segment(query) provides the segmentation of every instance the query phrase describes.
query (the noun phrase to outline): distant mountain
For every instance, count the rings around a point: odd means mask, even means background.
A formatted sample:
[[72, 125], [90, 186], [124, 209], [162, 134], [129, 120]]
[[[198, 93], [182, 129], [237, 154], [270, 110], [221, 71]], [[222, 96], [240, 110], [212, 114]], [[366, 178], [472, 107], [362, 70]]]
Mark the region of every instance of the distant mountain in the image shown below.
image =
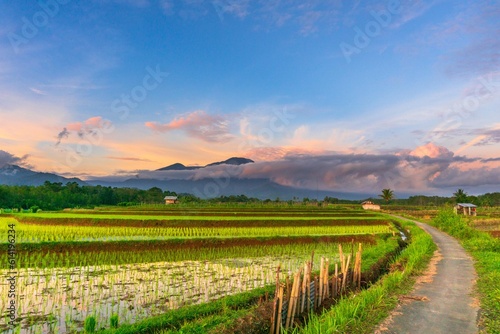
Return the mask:
[[249, 163], [253, 163], [254, 161], [250, 159], [238, 157], [232, 157], [228, 159], [223, 161], [210, 163], [205, 166], [186, 166], [181, 163], [175, 163], [171, 165], [155, 170], [157, 171], [180, 170], [193, 170], [207, 167], [220, 165], [224, 164], [233, 165], [241, 165]]
[[253, 197], [261, 199], [275, 199], [278, 197], [282, 200], [289, 200], [295, 197], [299, 198], [322, 199], [326, 196], [334, 197], [344, 199], [359, 200], [367, 198], [373, 194], [353, 193], [316, 190], [302, 189], [281, 185], [268, 179], [246, 179], [232, 178], [224, 180], [220, 179], [207, 178], [195, 180], [189, 180], [167, 179], [169, 180], [132, 178], [127, 180], [119, 182], [108, 182], [101, 180], [86, 181], [90, 184], [115, 187], [126, 187], [144, 189], [149, 189], [153, 187], [157, 187], [163, 190], [173, 191], [179, 193], [189, 193], [202, 198], [211, 198], [221, 196], [239, 195], [243, 194], [249, 197]]
[[68, 182], [76, 182], [81, 185], [85, 185], [85, 182], [77, 178], [66, 178], [55, 174], [49, 173], [36, 172], [16, 165], [5, 165], [0, 168], [0, 184], [11, 185], [30, 185], [34, 186], [43, 185], [45, 181], [56, 182], [60, 182], [64, 184]]
[[224, 161], [215, 162], [202, 167], [198, 166], [188, 166], [178, 163], [148, 172], [142, 177], [138, 175], [125, 180], [119, 180], [116, 176], [104, 177], [83, 181], [77, 178], [67, 178], [54, 174], [37, 172], [15, 165], [6, 165], [0, 168], [0, 184], [13, 185], [43, 185], [45, 181], [66, 183], [71, 182], [76, 182], [81, 185], [96, 185], [116, 187], [126, 187], [144, 189], [149, 189], [153, 187], [158, 187], [162, 189], [179, 193], [189, 193], [202, 198], [211, 198], [221, 196], [239, 195], [243, 194], [249, 197], [276, 199], [286, 200], [298, 198], [322, 199], [326, 196], [355, 200], [368, 198], [370, 194], [340, 192], [296, 188], [279, 184], [269, 179], [263, 178], [254, 178], [226, 177], [218, 179], [209, 177], [198, 179], [179, 179], [167, 177], [165, 171], [177, 171], [199, 169], [221, 165], [241, 165], [255, 162], [249, 159], [237, 157], [233, 157]]
[[232, 157], [224, 161], [211, 163], [205, 166], [206, 167], [220, 165], [224, 164], [233, 165], [241, 165], [250, 163], [254, 163], [254, 161], [250, 159], [238, 157]]
[[190, 170], [202, 168], [203, 167], [195, 166], [186, 166], [180, 163], [175, 163], [173, 164], [156, 170], [159, 171], [178, 170]]

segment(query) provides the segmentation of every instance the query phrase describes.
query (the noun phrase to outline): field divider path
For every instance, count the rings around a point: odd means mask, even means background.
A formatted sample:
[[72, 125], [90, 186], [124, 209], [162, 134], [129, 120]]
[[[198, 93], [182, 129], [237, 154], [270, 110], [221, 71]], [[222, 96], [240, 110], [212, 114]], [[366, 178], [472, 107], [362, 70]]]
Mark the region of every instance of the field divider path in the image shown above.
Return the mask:
[[473, 261], [456, 239], [432, 226], [396, 215], [390, 215], [396, 218], [412, 221], [425, 231], [431, 235], [438, 248], [425, 275], [418, 279], [413, 291], [400, 299], [400, 304], [379, 328], [376, 333], [392, 334], [417, 333], [448, 334], [455, 333], [466, 334], [478, 332], [477, 321], [479, 309], [479, 303], [472, 297], [476, 276]]

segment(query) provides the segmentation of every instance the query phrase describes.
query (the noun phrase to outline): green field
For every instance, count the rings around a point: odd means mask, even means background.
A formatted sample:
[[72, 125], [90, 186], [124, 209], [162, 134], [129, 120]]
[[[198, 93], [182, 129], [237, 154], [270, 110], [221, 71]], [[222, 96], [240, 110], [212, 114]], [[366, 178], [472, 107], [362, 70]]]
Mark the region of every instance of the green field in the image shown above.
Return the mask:
[[[315, 269], [321, 256], [337, 259], [339, 243], [347, 250], [359, 242], [364, 244], [363, 271], [368, 272], [381, 258], [397, 249], [399, 236], [390, 219], [378, 214], [343, 208], [302, 209], [260, 208], [163, 208], [149, 210], [112, 208], [66, 212], [47, 212], [32, 214], [18, 214], [0, 216], [2, 226], [13, 226], [16, 236], [16, 270], [18, 314], [18, 325], [33, 332], [69, 332], [82, 330], [86, 317], [95, 316], [98, 328], [109, 328], [111, 316], [118, 317], [120, 324], [134, 324], [200, 303], [211, 303], [224, 297], [258, 290], [275, 285], [275, 272], [278, 265], [286, 272], [295, 271], [314, 255]], [[217, 319], [214, 324], [228, 323], [249, 312], [254, 307], [246, 303], [244, 308], [239, 308]], [[9, 277], [9, 262], [2, 257], [0, 276]], [[2, 229], [1, 240], [8, 240], [8, 229]], [[0, 286], [0, 294], [7, 294], [7, 286]], [[7, 305], [1, 304], [0, 313], [5, 314]], [[0, 245], [6, 252], [8, 244], [4, 241]]]

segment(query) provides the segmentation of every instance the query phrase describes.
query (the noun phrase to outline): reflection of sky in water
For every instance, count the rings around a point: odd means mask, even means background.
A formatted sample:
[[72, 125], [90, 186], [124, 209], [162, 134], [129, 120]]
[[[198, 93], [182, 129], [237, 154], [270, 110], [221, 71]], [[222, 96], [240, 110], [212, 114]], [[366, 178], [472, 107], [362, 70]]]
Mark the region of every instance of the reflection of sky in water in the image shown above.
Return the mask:
[[[98, 327], [109, 327], [109, 317], [115, 313], [119, 314], [120, 323], [131, 323], [150, 316], [161, 314], [170, 309], [176, 308], [183, 304], [199, 303], [274, 283], [276, 269], [279, 264], [284, 274], [294, 271], [310, 259], [311, 253], [274, 257], [220, 259], [215, 261], [162, 262], [141, 264], [111, 265], [45, 269], [19, 269], [17, 278], [18, 298], [17, 303], [22, 323], [26, 324], [28, 312], [39, 319], [39, 323], [31, 329], [49, 334], [48, 321], [52, 319], [52, 328], [57, 325], [59, 332], [82, 328], [84, 319], [91, 314], [96, 314]], [[3, 284], [0, 288], [0, 295], [7, 295], [7, 286]], [[9, 272], [3, 269], [0, 273], [4, 281]], [[319, 266], [320, 255], [315, 255], [315, 268]], [[6, 311], [6, 305], [2, 302], [0, 310], [3, 315]]]

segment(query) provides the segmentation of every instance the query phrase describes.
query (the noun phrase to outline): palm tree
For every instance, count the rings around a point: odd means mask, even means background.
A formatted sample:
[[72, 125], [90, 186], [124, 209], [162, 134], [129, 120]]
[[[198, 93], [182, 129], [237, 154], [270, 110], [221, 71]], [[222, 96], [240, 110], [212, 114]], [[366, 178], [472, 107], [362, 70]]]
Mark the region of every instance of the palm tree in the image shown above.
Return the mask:
[[382, 194], [381, 194], [378, 196], [382, 198], [387, 202], [388, 202], [394, 198], [394, 191], [388, 188], [382, 190]]
[[456, 203], [462, 203], [467, 202], [467, 198], [468, 196], [466, 192], [462, 189], [459, 189], [454, 193], [453, 194], [454, 199], [455, 197]]

